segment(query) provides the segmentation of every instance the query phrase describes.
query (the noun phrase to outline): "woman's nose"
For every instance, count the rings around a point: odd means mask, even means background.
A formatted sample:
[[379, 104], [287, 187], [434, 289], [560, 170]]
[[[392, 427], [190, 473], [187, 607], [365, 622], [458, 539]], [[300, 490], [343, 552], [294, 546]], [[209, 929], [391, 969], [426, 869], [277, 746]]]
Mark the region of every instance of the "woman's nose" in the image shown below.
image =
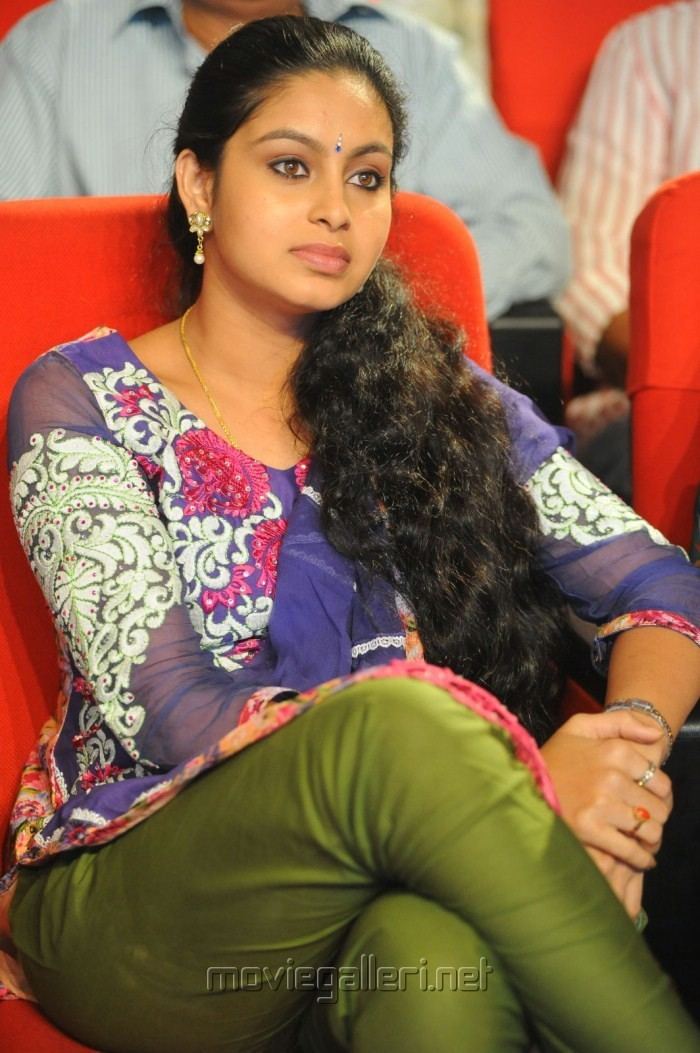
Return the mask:
[[310, 218], [313, 222], [323, 224], [331, 230], [337, 230], [346, 229], [350, 223], [350, 213], [346, 196], [347, 185], [331, 178], [327, 178], [318, 181], [315, 188], [315, 194], [310, 213]]

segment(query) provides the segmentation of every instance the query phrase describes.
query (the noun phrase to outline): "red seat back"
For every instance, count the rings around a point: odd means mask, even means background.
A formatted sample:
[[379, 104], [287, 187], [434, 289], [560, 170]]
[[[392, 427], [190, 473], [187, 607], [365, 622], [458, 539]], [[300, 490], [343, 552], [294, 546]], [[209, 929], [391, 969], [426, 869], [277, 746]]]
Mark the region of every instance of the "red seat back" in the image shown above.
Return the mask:
[[496, 104], [509, 128], [537, 145], [550, 177], [554, 179], [564, 151], [566, 135], [576, 113], [594, 58], [605, 35], [617, 23], [643, 10], [658, 4], [659, 0], [565, 0], [489, 0], [489, 32], [492, 92]]
[[0, 39], [27, 13], [47, 2], [47, 0], [2, 0], [2, 4], [0, 4]]
[[631, 348], [628, 385], [632, 400], [633, 439], [632, 444], [633, 491], [635, 508], [673, 541], [688, 547], [691, 538], [693, 504], [700, 480], [700, 173], [693, 173], [664, 183], [651, 198], [634, 224], [631, 246]]
[[[122, 197], [0, 202], [0, 281], [8, 306], [4, 321], [4, 348], [0, 363], [0, 430], [4, 447], [0, 453], [0, 669], [0, 830], [4, 829], [16, 790], [18, 775], [40, 726], [53, 709], [57, 691], [57, 670], [50, 618], [22, 552], [11, 521], [7, 492], [5, 424], [9, 394], [19, 374], [36, 356], [60, 341], [75, 338], [99, 324], [113, 326], [129, 339], [175, 316], [166, 295], [174, 285], [174, 259], [164, 234], [162, 198]], [[388, 253], [406, 268], [420, 300], [428, 307], [436, 307], [470, 331], [470, 354], [484, 366], [491, 365], [477, 254], [464, 224], [444, 205], [418, 194], [397, 194]]]

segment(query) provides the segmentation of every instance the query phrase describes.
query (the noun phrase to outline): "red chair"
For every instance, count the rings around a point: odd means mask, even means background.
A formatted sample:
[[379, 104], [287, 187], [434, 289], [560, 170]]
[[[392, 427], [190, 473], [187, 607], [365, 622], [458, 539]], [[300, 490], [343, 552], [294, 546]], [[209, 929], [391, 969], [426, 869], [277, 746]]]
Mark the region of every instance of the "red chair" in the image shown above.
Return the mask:
[[658, 4], [660, 0], [569, 0], [565, 5], [558, 0], [489, 0], [489, 35], [492, 95], [509, 129], [538, 145], [544, 165], [554, 181], [563, 154], [567, 131], [573, 120], [598, 48], [607, 32], [619, 22], [641, 11]]
[[[42, 723], [52, 713], [57, 691], [57, 667], [50, 618], [17, 540], [7, 500], [7, 449], [5, 431], [8, 398], [17, 376], [36, 356], [58, 342], [76, 337], [101, 323], [118, 328], [128, 339], [175, 316], [176, 311], [168, 306], [168, 291], [175, 284], [174, 259], [164, 234], [162, 198], [120, 197], [5, 202], [0, 204], [0, 286], [5, 290], [4, 351], [0, 361], [0, 428], [4, 442], [0, 455], [0, 536], [3, 542], [0, 563], [0, 742], [0, 832], [6, 828], [21, 768]], [[404, 193], [397, 195], [388, 252], [408, 274], [424, 307], [440, 305], [441, 312], [468, 330], [470, 356], [490, 369], [490, 354], [478, 260], [472, 240], [461, 220], [442, 204], [420, 195]], [[32, 1003], [17, 1001], [0, 1006], [0, 1047], [7, 1053], [75, 1053], [87, 1049], [56, 1030]]]
[[628, 382], [632, 403], [632, 463], [634, 503], [637, 510], [673, 541], [686, 547], [690, 544], [694, 500], [700, 486], [700, 270], [700, 173], [693, 173], [664, 183], [653, 195], [634, 224], [631, 246], [631, 347]]
[[[632, 468], [634, 504], [638, 511], [675, 543], [688, 547], [691, 538], [694, 500], [700, 484], [700, 222], [700, 172], [663, 183], [647, 203], [633, 227], [631, 243], [631, 348], [627, 383], [632, 405]], [[700, 1021], [700, 966], [697, 953], [700, 925], [697, 907], [697, 891], [700, 880], [700, 849], [697, 838], [698, 802], [700, 798], [700, 704], [683, 727], [667, 768], [676, 790], [676, 807], [666, 828], [658, 867], [648, 885], [649, 943], [664, 967], [671, 973], [684, 1000]]]
[[4, 0], [0, 9], [0, 41], [13, 26], [17, 22], [26, 14], [30, 11], [46, 2], [46, 0]]

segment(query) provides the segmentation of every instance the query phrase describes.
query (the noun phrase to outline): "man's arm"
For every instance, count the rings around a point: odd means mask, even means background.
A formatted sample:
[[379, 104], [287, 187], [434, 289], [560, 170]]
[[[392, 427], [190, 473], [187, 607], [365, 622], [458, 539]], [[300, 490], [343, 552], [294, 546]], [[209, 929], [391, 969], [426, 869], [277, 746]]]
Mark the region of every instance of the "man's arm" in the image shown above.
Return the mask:
[[[628, 265], [630, 232], [635, 219], [650, 194], [666, 176], [667, 137], [671, 119], [668, 99], [655, 69], [651, 66], [638, 19], [615, 30], [606, 40], [595, 63], [575, 125], [571, 130], [560, 182], [562, 202], [573, 231], [574, 280], [557, 305], [574, 334], [584, 367], [593, 365], [596, 347], [602, 340], [614, 350], [627, 307], [629, 292]], [[652, 29], [647, 18], [647, 37]], [[595, 364], [605, 369], [605, 360]]]

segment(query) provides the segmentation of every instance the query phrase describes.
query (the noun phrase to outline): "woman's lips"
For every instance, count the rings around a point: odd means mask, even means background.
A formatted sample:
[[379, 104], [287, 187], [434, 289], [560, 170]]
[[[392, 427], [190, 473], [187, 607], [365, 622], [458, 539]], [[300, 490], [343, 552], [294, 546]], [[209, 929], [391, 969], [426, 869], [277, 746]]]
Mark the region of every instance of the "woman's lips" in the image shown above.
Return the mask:
[[341, 246], [331, 246], [321, 243], [312, 243], [295, 247], [291, 250], [292, 254], [301, 260], [312, 269], [322, 273], [331, 274], [340, 274], [346, 269], [350, 262], [350, 254]]

